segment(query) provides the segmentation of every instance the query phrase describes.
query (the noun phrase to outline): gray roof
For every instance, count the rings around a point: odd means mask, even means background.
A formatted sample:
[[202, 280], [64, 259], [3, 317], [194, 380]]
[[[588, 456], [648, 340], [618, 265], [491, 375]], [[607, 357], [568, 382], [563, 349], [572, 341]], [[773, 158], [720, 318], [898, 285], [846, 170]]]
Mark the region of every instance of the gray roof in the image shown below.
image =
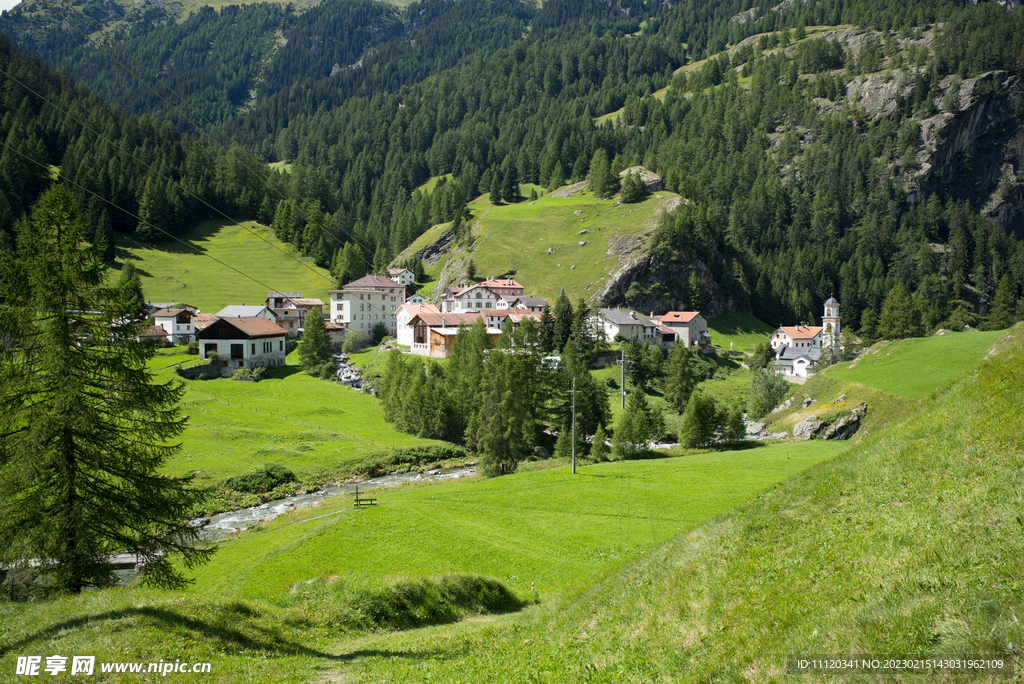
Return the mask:
[[517, 296], [512, 298], [509, 303], [518, 303], [528, 307], [543, 307], [548, 305], [546, 300], [540, 297]]
[[830, 297], [824, 304], [827, 306], [838, 306], [839, 302], [833, 297], [835, 296], [830, 296]]
[[632, 311], [624, 311], [617, 309], [602, 308], [598, 310], [598, 314], [607, 320], [617, 325], [642, 325], [646, 327], [656, 327], [657, 324], [650, 320], [645, 316]]
[[267, 296], [269, 298], [273, 297], [278, 298], [302, 298], [302, 291], [268, 291]]
[[254, 317], [259, 315], [268, 308], [264, 305], [230, 305], [215, 314], [218, 318]]
[[796, 358], [807, 357], [812, 361], [816, 361], [820, 358], [821, 352], [821, 348], [811, 347], [792, 347], [786, 346], [781, 348], [776, 359], [790, 366]]

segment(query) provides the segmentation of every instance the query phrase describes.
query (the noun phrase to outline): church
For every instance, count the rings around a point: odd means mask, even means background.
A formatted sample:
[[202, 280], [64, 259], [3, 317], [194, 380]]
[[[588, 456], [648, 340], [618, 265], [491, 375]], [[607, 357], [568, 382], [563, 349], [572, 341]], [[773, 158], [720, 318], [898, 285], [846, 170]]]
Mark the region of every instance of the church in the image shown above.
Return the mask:
[[833, 296], [824, 303], [824, 314], [822, 318], [822, 326], [811, 326], [803, 325], [779, 327], [770, 337], [770, 344], [776, 355], [775, 364], [783, 369], [786, 374], [801, 377], [809, 377], [811, 368], [819, 359], [823, 350], [839, 346], [841, 337], [841, 320], [839, 312], [839, 303]]

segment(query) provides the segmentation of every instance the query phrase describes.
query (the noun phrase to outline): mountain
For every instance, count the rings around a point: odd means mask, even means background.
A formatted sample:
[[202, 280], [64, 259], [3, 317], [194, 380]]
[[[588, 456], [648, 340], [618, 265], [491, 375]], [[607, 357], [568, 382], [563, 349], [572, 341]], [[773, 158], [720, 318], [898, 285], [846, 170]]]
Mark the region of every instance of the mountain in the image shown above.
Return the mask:
[[656, 226], [649, 269], [613, 301], [639, 307], [664, 268], [698, 263], [706, 297], [767, 320], [813, 319], [822, 300], [836, 293], [857, 326], [865, 310], [877, 316], [888, 292], [898, 284], [911, 291], [927, 327], [948, 323], [965, 306], [985, 315], [1004, 276], [1016, 302], [1024, 285], [1021, 218], [1024, 195], [1020, 179], [1024, 15], [1020, 9], [992, 2], [828, 0], [797, 4], [740, 1], [576, 3], [554, 0], [538, 7], [509, 0], [430, 0], [404, 8], [372, 3], [328, 1], [306, 10], [263, 4], [196, 12], [182, 24], [157, 20], [120, 24], [114, 31], [124, 46], [218, 126], [175, 112], [90, 46], [62, 44], [51, 31], [29, 35], [28, 12], [4, 19], [49, 61], [60, 62], [103, 94], [122, 94], [129, 110], [159, 113], [226, 145], [240, 144], [266, 161], [287, 161], [293, 170], [274, 195], [248, 199], [280, 236], [341, 278], [337, 256], [346, 242], [358, 245], [368, 268], [382, 268], [433, 225], [454, 220], [461, 210], [450, 202], [425, 210], [414, 190], [431, 177], [450, 175], [449, 197], [467, 201], [501, 184], [534, 184], [550, 190], [585, 180], [599, 151], [615, 171], [641, 165], [664, 179], [664, 189], [685, 199]]

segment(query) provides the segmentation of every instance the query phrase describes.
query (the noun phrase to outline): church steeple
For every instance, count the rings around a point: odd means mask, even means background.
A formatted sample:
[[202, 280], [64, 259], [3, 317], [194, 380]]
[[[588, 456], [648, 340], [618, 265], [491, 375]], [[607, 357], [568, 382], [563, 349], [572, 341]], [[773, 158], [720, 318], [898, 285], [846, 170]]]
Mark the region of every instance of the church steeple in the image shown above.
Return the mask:
[[824, 314], [822, 318], [822, 323], [824, 328], [823, 337], [823, 346], [830, 347], [834, 345], [838, 345], [841, 338], [841, 320], [839, 310], [839, 303], [832, 295], [824, 304]]

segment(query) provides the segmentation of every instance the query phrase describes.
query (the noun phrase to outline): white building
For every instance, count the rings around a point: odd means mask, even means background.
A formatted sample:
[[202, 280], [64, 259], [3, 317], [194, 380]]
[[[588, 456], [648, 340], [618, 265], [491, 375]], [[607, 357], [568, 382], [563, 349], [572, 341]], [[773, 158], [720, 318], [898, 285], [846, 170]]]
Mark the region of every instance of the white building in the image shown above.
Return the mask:
[[839, 314], [839, 302], [831, 296], [824, 304], [823, 326], [809, 326], [803, 325], [779, 328], [771, 335], [770, 343], [776, 354], [775, 364], [783, 369], [787, 374], [799, 377], [807, 377], [811, 374], [811, 368], [820, 358], [823, 351], [834, 344], [838, 345], [841, 332], [841, 320]]
[[462, 285], [448, 288], [442, 303], [443, 312], [459, 313], [469, 311], [478, 311], [486, 309], [508, 308], [511, 301], [515, 298], [523, 296], [523, 286], [508, 277], [500, 279], [488, 279], [480, 283], [469, 285]]
[[396, 335], [397, 331], [396, 315], [398, 307], [405, 303], [405, 287], [383, 276], [369, 275], [345, 285], [341, 290], [330, 290], [331, 302], [330, 320], [346, 324], [347, 330], [354, 330], [369, 336], [377, 323], [383, 323], [389, 335]]
[[171, 308], [169, 309], [161, 309], [153, 313], [153, 325], [164, 330], [167, 340], [176, 344], [186, 344], [194, 340], [195, 330], [193, 320], [196, 314], [191, 308]]
[[542, 313], [544, 308], [548, 306], [547, 300], [539, 297], [513, 296], [509, 299], [499, 299], [497, 306], [498, 309], [528, 309], [533, 312]]
[[818, 326], [797, 325], [799, 326], [787, 326], [779, 327], [772, 335], [770, 339], [771, 346], [776, 352], [783, 347], [788, 347], [798, 349], [821, 348], [823, 328]]
[[841, 338], [841, 320], [839, 312], [839, 303], [832, 295], [824, 304], [824, 314], [822, 318], [823, 327], [822, 346], [828, 348], [834, 345], [839, 345]]
[[432, 313], [441, 314], [440, 310], [435, 306], [431, 304], [413, 304], [407, 303], [400, 306], [396, 313], [396, 330], [397, 344], [411, 347], [413, 343], [413, 327], [409, 324], [417, 314], [424, 313]]
[[707, 321], [699, 312], [693, 311], [673, 311], [656, 318], [661, 325], [671, 330], [675, 335], [674, 343], [680, 343], [690, 347], [700, 346], [705, 347], [710, 344], [710, 337], [708, 333]]
[[221, 318], [197, 333], [200, 349], [200, 358], [207, 359], [215, 352], [223, 375], [229, 374], [240, 368], [276, 367], [285, 365], [285, 346], [287, 331], [266, 318], [260, 317], [240, 317], [238, 318]]
[[658, 343], [656, 336], [658, 324], [654, 321], [634, 311], [625, 311], [617, 309], [601, 308], [589, 318], [595, 330], [600, 331], [608, 342], [613, 342], [616, 336], [620, 335], [627, 340], [636, 340], [640, 342]]
[[265, 305], [241, 305], [228, 305], [214, 315], [218, 318], [243, 318], [260, 317], [274, 322], [275, 316], [273, 311]]
[[411, 270], [404, 268], [397, 268], [395, 269], [388, 269], [388, 278], [393, 281], [403, 286], [415, 284], [415, 275]]

